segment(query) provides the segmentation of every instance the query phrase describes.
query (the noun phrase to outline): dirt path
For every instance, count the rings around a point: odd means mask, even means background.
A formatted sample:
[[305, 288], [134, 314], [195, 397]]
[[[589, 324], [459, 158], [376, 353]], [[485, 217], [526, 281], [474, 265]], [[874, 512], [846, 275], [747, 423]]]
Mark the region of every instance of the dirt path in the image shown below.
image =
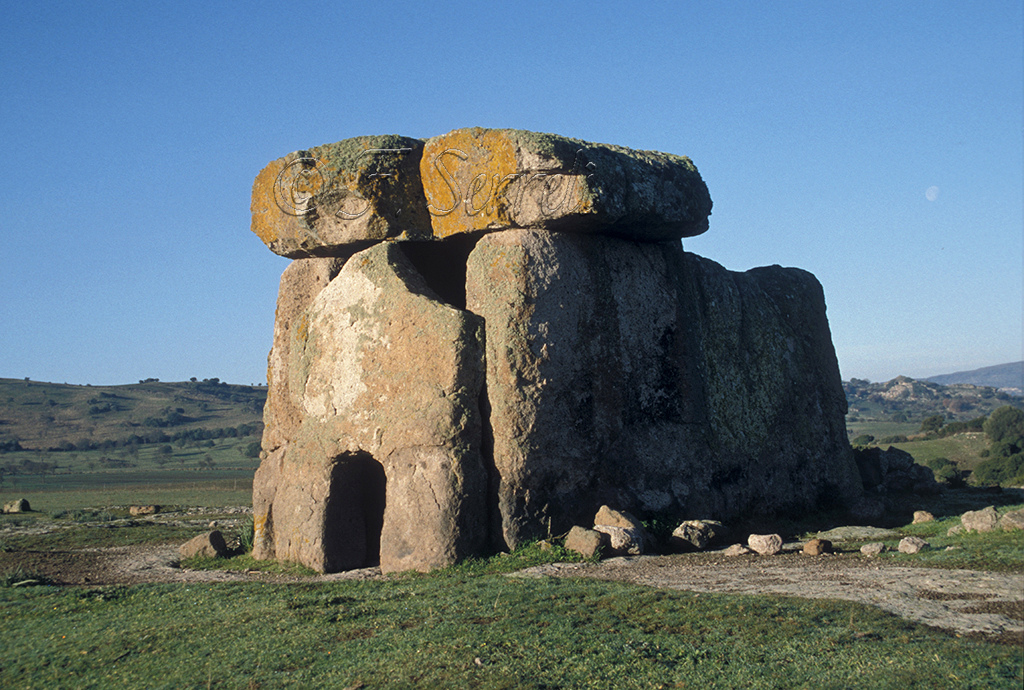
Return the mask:
[[[792, 552], [770, 557], [747, 556], [729, 557], [714, 553], [680, 555], [615, 558], [592, 564], [555, 563], [535, 567], [513, 574], [520, 577], [587, 577], [695, 592], [781, 595], [815, 599], [839, 599], [875, 606], [909, 620], [957, 633], [1015, 644], [1024, 643], [1024, 574], [891, 566], [856, 554], [811, 557]], [[381, 578], [378, 568], [312, 577], [286, 576], [255, 572], [202, 571], [179, 568], [177, 545], [146, 545], [61, 551], [0, 553], [0, 569], [18, 568], [48, 577], [57, 584], [94, 586], [116, 584], [221, 582], [240, 581], [307, 582]]]
[[983, 636], [1017, 644], [1024, 642], [1024, 574], [1010, 574], [979, 571], [889, 566], [855, 555], [812, 557], [794, 553], [770, 557], [728, 557], [712, 555], [648, 556], [609, 559], [595, 564], [555, 563], [527, 569], [516, 575], [538, 577], [587, 577], [695, 592], [780, 595], [814, 599], [839, 599], [875, 606], [909, 620], [961, 634]]

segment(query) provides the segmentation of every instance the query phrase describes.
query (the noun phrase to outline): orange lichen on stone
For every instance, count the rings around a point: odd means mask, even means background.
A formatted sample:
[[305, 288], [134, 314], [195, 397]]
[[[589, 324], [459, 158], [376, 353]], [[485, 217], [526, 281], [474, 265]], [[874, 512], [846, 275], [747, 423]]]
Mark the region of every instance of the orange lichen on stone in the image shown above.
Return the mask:
[[505, 192], [518, 173], [515, 147], [505, 130], [491, 130], [474, 128], [459, 130], [428, 140], [420, 164], [421, 177], [430, 215], [434, 236], [439, 238], [491, 228], [509, 227], [510, 222], [508, 216], [510, 202]]
[[278, 232], [284, 215], [275, 200], [275, 187], [278, 178], [285, 165], [285, 159], [277, 159], [268, 164], [257, 176], [254, 183], [251, 204], [252, 221], [251, 230], [268, 246], [279, 239]]

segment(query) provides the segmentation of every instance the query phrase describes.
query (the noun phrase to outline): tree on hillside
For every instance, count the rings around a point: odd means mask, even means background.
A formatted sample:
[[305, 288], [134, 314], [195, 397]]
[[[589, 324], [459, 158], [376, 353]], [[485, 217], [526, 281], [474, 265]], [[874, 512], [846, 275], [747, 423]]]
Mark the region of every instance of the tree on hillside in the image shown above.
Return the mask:
[[936, 432], [944, 426], [945, 419], [943, 415], [933, 415], [923, 419], [921, 425], [920, 431], [925, 432]]
[[1012, 442], [1024, 438], [1024, 411], [1010, 406], [1004, 406], [995, 410], [984, 423], [983, 428], [991, 443]]
[[994, 411], [984, 423], [983, 428], [990, 441], [988, 458], [975, 469], [972, 478], [981, 484], [992, 484], [1013, 485], [1024, 484], [1024, 411], [1010, 406], [1004, 406]]

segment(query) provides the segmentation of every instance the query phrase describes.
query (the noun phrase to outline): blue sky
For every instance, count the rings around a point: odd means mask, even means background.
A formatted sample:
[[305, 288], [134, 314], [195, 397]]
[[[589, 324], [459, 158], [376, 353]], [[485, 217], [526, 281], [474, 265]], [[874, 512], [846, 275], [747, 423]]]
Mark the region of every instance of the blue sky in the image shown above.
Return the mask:
[[1024, 65], [1021, 2], [905, 2], [648, 3], [480, 3], [283, 3], [177, 2], [158, 9], [154, 3], [96, 2], [5, 3], [0, 30], [0, 142], [6, 163], [0, 170], [0, 377], [97, 384], [216, 377], [236, 383], [264, 382], [278, 278], [288, 261], [269, 252], [248, 229], [252, 179], [266, 163], [292, 151], [359, 135], [393, 133], [426, 138], [465, 126], [514, 127], [691, 156], [715, 199], [709, 232], [683, 245], [736, 271], [774, 263], [813, 271], [823, 285], [843, 378], [921, 377], [1022, 359], [1024, 227]]

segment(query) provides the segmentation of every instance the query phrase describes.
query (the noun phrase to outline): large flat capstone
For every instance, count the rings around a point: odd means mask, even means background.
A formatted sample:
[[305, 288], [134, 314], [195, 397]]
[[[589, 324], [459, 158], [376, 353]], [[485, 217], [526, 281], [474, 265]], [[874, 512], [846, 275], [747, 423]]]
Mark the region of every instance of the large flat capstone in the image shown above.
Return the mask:
[[253, 232], [274, 252], [292, 258], [329, 255], [352, 244], [360, 248], [377, 241], [438, 239], [489, 230], [528, 227], [587, 234], [606, 234], [637, 240], [654, 241], [694, 236], [707, 230], [712, 202], [707, 188], [689, 157], [646, 151], [521, 130], [468, 128], [424, 141], [395, 135], [359, 137], [296, 152], [272, 162], [256, 177], [251, 203]]

